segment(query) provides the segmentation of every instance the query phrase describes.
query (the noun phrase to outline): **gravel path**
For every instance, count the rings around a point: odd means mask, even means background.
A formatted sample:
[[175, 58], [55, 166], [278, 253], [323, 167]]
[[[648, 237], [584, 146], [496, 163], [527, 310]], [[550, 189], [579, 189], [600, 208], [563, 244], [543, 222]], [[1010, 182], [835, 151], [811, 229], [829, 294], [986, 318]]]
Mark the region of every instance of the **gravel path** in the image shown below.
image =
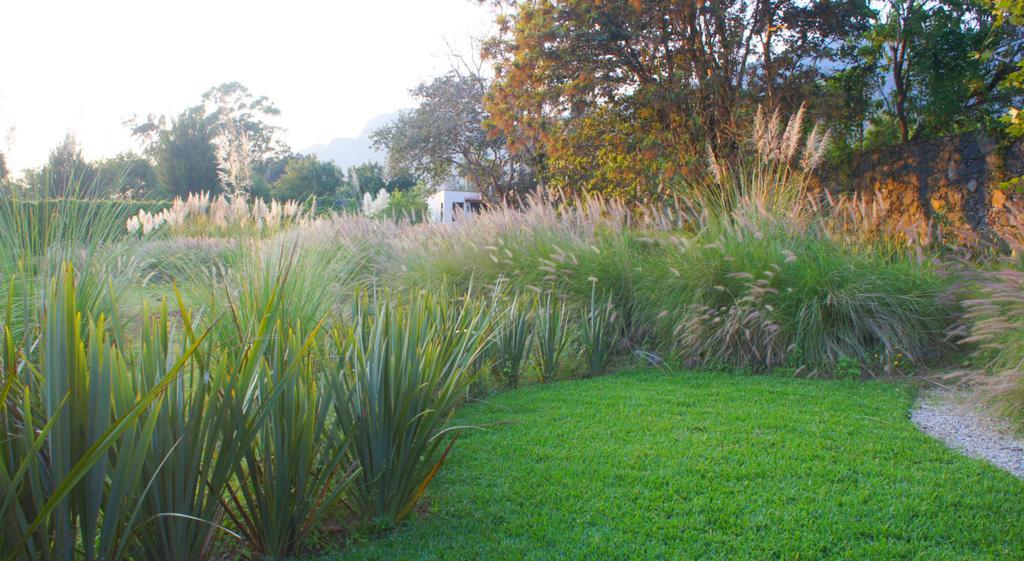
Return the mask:
[[944, 442], [949, 446], [969, 456], [986, 460], [1024, 479], [1024, 438], [1015, 435], [1007, 423], [984, 414], [961, 395], [948, 391], [934, 391], [922, 396], [911, 416], [913, 422], [924, 432]]

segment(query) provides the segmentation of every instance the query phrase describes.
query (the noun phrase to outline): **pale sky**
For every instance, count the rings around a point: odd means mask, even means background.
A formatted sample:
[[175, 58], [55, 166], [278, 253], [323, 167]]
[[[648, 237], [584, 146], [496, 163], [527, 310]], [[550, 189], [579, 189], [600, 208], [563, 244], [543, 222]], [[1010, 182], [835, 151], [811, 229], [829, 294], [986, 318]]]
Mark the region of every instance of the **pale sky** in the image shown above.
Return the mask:
[[77, 136], [88, 159], [106, 157], [137, 147], [121, 123], [127, 117], [152, 113], [173, 114], [198, 103], [203, 92], [220, 83], [239, 80], [257, 95], [267, 95], [283, 113], [277, 123], [287, 129], [283, 138], [297, 150], [341, 136], [356, 136], [366, 122], [377, 115], [414, 105], [407, 89], [449, 68], [448, 43], [466, 54], [473, 50], [470, 39], [488, 35], [494, 16], [474, 0], [282, 0], [271, 2], [256, 0], [5, 0], [0, 16], [0, 150], [7, 154], [9, 167], [18, 171], [44, 163], [49, 150], [70, 131]]

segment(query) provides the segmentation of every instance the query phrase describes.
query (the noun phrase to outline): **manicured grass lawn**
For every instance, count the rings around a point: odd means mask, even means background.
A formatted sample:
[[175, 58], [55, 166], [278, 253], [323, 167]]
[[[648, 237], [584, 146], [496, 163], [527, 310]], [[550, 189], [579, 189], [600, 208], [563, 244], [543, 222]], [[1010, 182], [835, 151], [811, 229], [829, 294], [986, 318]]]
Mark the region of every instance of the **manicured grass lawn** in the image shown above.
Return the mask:
[[1024, 482], [986, 464], [962, 457], [918, 432], [907, 418], [913, 391], [896, 385], [686, 373], [638, 372], [527, 388], [502, 394], [464, 409], [457, 422], [491, 427], [464, 433], [430, 492], [430, 514], [379, 538], [324, 557], [328, 559], [535, 560], [568, 559], [620, 560], [919, 559], [923, 560], [1024, 559]]

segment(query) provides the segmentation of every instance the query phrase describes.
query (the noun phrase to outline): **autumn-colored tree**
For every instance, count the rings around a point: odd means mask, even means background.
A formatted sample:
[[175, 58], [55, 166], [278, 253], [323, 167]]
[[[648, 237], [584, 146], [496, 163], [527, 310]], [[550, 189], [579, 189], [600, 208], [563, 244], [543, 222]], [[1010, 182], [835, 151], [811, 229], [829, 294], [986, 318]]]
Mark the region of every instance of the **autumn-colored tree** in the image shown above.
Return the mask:
[[495, 2], [505, 10], [499, 18], [499, 35], [485, 45], [485, 53], [495, 64], [497, 77], [487, 99], [492, 123], [508, 136], [513, 147], [536, 149], [547, 156], [544, 180], [553, 185], [571, 181], [600, 191], [613, 186], [605, 183], [627, 181], [614, 187], [640, 196], [657, 192], [666, 178], [684, 172], [709, 147], [722, 154], [732, 151], [758, 103], [795, 105], [815, 87], [829, 62], [852, 54], [843, 41], [863, 29], [871, 12], [861, 0], [821, 3], [790, 0], [606, 0], [538, 0], [527, 2]]

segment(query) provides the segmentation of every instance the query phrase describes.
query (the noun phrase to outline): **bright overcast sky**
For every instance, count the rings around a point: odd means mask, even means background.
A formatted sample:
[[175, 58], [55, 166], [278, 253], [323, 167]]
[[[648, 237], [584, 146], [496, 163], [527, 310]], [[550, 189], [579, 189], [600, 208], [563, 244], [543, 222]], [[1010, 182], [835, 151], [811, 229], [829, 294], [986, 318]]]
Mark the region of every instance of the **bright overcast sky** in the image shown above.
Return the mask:
[[0, 13], [0, 73], [0, 147], [14, 171], [43, 164], [49, 151], [69, 130], [79, 138], [87, 158], [106, 157], [136, 147], [121, 122], [132, 114], [175, 113], [197, 103], [206, 89], [227, 81], [240, 81], [255, 94], [269, 96], [283, 112], [279, 124], [286, 128], [285, 139], [296, 150], [340, 136], [355, 136], [371, 117], [413, 105], [407, 89], [449, 67], [448, 42], [458, 50], [471, 51], [469, 38], [487, 35], [494, 17], [474, 0], [288, 0], [275, 2], [228, 0], [8, 0]]

